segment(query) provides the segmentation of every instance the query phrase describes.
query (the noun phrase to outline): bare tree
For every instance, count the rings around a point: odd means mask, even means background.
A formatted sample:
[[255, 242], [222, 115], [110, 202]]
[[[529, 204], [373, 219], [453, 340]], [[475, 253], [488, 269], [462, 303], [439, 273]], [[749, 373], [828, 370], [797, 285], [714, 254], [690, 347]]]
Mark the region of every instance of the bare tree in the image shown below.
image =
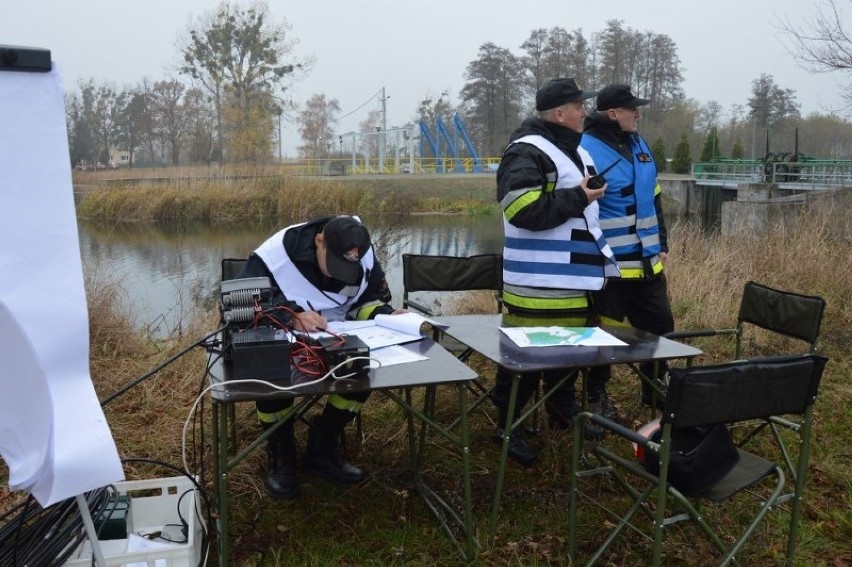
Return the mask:
[[[785, 19], [781, 24], [782, 29], [789, 35], [792, 44], [787, 48], [800, 65], [813, 72], [822, 72], [841, 71], [848, 74], [852, 69], [852, 39], [844, 27], [843, 14], [836, 0], [824, 0], [816, 5], [816, 15], [802, 24], [794, 24]], [[844, 97], [848, 103], [846, 110], [852, 109], [852, 84], [847, 84], [844, 90]]]
[[700, 106], [695, 125], [700, 132], [708, 132], [713, 128], [717, 128], [720, 124], [720, 120], [722, 112], [722, 107], [717, 101], [712, 100]]
[[86, 157], [92, 161], [94, 165], [99, 162], [105, 163], [109, 158], [109, 153], [118, 134], [118, 125], [121, 114], [127, 102], [127, 93], [119, 92], [114, 85], [105, 82], [97, 84], [91, 79], [80, 84], [81, 94], [81, 118], [86, 122], [88, 129], [95, 141], [95, 154]]
[[305, 108], [298, 116], [299, 130], [303, 143], [299, 148], [300, 157], [314, 159], [327, 157], [329, 149], [334, 143], [334, 125], [341, 110], [338, 99], [329, 99], [322, 93], [311, 96], [305, 104]]
[[414, 118], [415, 122], [423, 120], [431, 127], [435, 122], [437, 116], [451, 116], [457, 111], [456, 107], [451, 103], [449, 90], [444, 90], [436, 100], [431, 94], [427, 94], [425, 98], [420, 102]]
[[203, 96], [199, 89], [187, 89], [185, 85], [175, 79], [155, 82], [148, 98], [148, 106], [155, 125], [155, 131], [160, 139], [162, 145], [169, 148], [170, 162], [175, 166], [179, 164], [183, 140], [193, 127], [196, 110], [201, 103]]
[[245, 8], [236, 0], [222, 2], [214, 12], [201, 17], [191, 29], [182, 49], [183, 62], [180, 71], [198, 81], [211, 95], [217, 115], [217, 128], [220, 148], [224, 148], [225, 116], [230, 118], [229, 131], [241, 140], [236, 145], [238, 152], [249, 141], [263, 140], [262, 134], [243, 131], [265, 119], [272, 121], [268, 95], [285, 90], [284, 81], [286, 76], [307, 66], [308, 61], [297, 62], [292, 56], [294, 42], [289, 35], [290, 28], [288, 22], [270, 23], [268, 4], [257, 0]]

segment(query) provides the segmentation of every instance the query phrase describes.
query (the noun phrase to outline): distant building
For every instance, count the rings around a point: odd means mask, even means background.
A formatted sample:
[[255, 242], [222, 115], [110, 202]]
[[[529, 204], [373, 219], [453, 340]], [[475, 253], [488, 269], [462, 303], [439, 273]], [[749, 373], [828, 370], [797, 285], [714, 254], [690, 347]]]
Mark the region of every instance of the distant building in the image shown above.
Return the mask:
[[130, 153], [128, 150], [110, 149], [108, 167], [112, 169], [123, 167], [128, 167], [130, 163]]

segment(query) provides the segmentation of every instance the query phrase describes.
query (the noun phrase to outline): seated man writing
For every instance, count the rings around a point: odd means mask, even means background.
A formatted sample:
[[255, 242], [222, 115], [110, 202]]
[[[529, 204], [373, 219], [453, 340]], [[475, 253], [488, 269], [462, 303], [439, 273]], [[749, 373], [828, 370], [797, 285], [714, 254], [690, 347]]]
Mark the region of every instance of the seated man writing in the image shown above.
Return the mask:
[[[326, 328], [328, 322], [349, 319], [372, 319], [378, 314], [388, 314], [396, 312], [389, 304], [391, 297], [383, 269], [375, 257], [368, 231], [357, 217], [345, 215], [319, 218], [284, 228], [262, 243], [249, 257], [237, 278], [268, 277], [275, 284], [274, 304], [283, 306], [282, 319], [294, 329], [310, 332]], [[321, 415], [312, 423], [302, 464], [304, 470], [341, 484], [357, 484], [364, 480], [365, 475], [359, 468], [347, 462], [341, 454], [339, 443], [344, 428], [360, 411], [370, 393], [329, 394]], [[267, 487], [272, 496], [291, 501], [296, 497], [295, 467], [297, 454], [294, 437], [293, 421], [289, 420], [269, 437], [267, 445], [269, 472]], [[258, 417], [263, 428], [269, 428], [279, 421], [289, 418], [293, 403], [292, 399], [256, 401]]]

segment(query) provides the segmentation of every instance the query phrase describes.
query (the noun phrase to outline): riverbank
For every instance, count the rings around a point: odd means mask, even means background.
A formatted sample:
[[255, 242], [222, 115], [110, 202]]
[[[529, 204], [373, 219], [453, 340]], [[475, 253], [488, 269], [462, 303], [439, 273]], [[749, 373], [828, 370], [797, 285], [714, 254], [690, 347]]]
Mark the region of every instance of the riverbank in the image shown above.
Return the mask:
[[312, 216], [367, 211], [376, 214], [404, 215], [421, 213], [440, 214], [493, 214], [499, 209], [494, 196], [494, 174], [435, 174], [358, 177], [212, 176], [182, 176], [174, 178], [149, 177], [127, 178], [76, 176], [78, 216], [89, 220], [141, 222], [195, 221], [234, 222], [273, 218], [283, 223]]

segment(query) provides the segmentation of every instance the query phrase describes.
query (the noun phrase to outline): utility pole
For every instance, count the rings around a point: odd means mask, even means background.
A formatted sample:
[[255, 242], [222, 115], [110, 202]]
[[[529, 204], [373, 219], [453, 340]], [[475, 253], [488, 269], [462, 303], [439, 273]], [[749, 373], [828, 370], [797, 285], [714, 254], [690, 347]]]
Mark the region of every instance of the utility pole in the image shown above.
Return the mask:
[[382, 123], [381, 132], [378, 137], [378, 159], [379, 173], [384, 173], [385, 137], [387, 129], [387, 115], [385, 87], [382, 87], [381, 92], [382, 116]]

